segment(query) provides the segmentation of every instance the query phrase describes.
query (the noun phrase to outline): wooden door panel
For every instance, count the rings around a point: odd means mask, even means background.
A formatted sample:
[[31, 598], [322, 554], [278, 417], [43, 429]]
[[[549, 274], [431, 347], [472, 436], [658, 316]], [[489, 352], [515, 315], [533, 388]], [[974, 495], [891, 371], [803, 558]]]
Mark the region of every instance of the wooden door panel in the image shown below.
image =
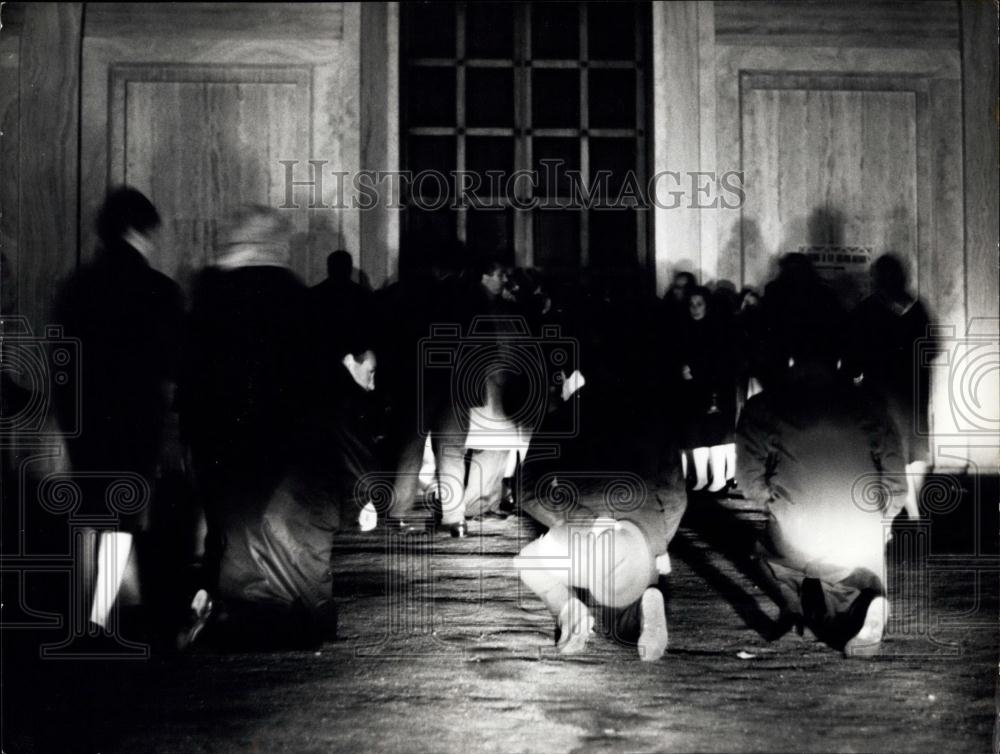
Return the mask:
[[[773, 275], [774, 261], [781, 255], [805, 247], [867, 247], [876, 253], [893, 252], [909, 260], [913, 269], [917, 269], [916, 122], [915, 95], [911, 92], [845, 91], [819, 89], [754, 89], [747, 91], [742, 103], [744, 166], [748, 191], [744, 217], [743, 278], [758, 285]], [[866, 293], [865, 280], [837, 274], [832, 280], [846, 298], [854, 301]]]
[[88, 14], [83, 47], [81, 141], [82, 254], [87, 257], [96, 245], [91, 223], [108, 186], [126, 182], [149, 194], [164, 220], [157, 266], [185, 283], [192, 271], [213, 260], [220, 231], [236, 208], [251, 203], [282, 207], [286, 198], [284, 159], [297, 162], [292, 179], [307, 182], [312, 176], [309, 160], [322, 160], [322, 208], [310, 209], [311, 188], [303, 185], [293, 191], [295, 209], [285, 209], [293, 223], [292, 266], [308, 283], [323, 279], [326, 255], [339, 245], [358, 254], [358, 212], [350, 207], [350, 181], [342, 198], [332, 173], [356, 171], [359, 164], [357, 98], [358, 92], [357, 9], [348, 5], [291, 3], [256, 6], [268, 16], [269, 24], [247, 24], [245, 7], [234, 4], [170, 5], [170, 14], [154, 5], [100, 6]]
[[[130, 184], [150, 195], [165, 220], [157, 266], [180, 280], [214, 260], [218, 228], [233, 212], [246, 203], [280, 206], [284, 198], [280, 160], [310, 154], [309, 130], [297, 125], [308, 122], [311, 91], [308, 69], [189, 68], [184, 66], [132, 67], [112, 71], [112, 143], [116, 147], [110, 156], [112, 181]], [[306, 230], [302, 213], [293, 211], [300, 233]]]
[[[873, 256], [892, 251], [910, 260], [913, 286], [943, 321], [964, 322], [965, 308], [959, 292], [962, 277], [961, 140], [956, 139], [953, 124], [961, 119], [959, 58], [954, 50], [931, 50], [718, 46], [716, 59], [718, 165], [745, 172], [746, 203], [741, 208], [718, 211], [717, 234], [720, 251], [717, 277], [757, 286], [772, 278], [774, 257], [805, 245], [856, 245], [869, 248]], [[864, 292], [865, 276], [858, 274], [853, 290], [843, 290], [849, 304]]]

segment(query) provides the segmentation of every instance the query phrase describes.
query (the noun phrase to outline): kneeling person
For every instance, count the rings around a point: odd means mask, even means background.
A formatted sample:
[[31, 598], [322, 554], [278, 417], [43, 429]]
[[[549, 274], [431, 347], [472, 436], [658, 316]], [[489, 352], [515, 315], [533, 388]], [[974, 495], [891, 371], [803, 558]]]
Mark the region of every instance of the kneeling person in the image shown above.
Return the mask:
[[660, 576], [669, 572], [667, 545], [675, 534], [686, 505], [683, 494], [673, 490], [664, 490], [647, 496], [635, 510], [617, 510], [605, 500], [585, 497], [578, 508], [568, 516], [554, 513], [536, 501], [525, 505], [525, 511], [550, 528], [548, 532], [525, 547], [514, 560], [522, 581], [540, 597], [557, 621], [558, 633], [557, 648], [562, 655], [582, 652], [593, 630], [594, 620], [588, 607], [577, 595], [577, 589], [588, 593], [595, 604], [614, 611], [614, 634], [621, 640], [636, 643], [642, 661], [657, 661], [667, 649], [668, 633], [663, 596], [658, 586]]
[[850, 655], [874, 653], [880, 644], [888, 614], [884, 577], [885, 522], [882, 515], [891, 501], [880, 498], [905, 494], [898, 435], [884, 410], [863, 391], [839, 379], [832, 359], [813, 355], [793, 357], [782, 389], [764, 391], [747, 402], [738, 427], [738, 483], [748, 498], [767, 507], [769, 520], [761, 545], [765, 574], [780, 590], [783, 614], [831, 645]]

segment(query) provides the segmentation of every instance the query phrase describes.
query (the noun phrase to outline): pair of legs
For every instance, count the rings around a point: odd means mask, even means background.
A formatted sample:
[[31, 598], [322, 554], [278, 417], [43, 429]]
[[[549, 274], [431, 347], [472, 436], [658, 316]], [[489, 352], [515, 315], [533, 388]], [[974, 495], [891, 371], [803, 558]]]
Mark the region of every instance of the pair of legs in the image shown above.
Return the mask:
[[504, 480], [513, 480], [520, 458], [524, 457], [530, 445], [531, 433], [529, 429], [517, 426], [506, 417], [499, 405], [499, 399], [484, 406], [471, 408], [466, 444], [469, 463], [464, 493], [466, 514], [474, 516], [499, 510], [504, 490]]
[[594, 628], [594, 620], [587, 605], [576, 596], [576, 590], [586, 591], [598, 605], [618, 611], [612, 626], [616, 639], [637, 644], [640, 657], [645, 661], [656, 661], [666, 650], [668, 638], [663, 597], [657, 586], [658, 574], [650, 546], [643, 532], [632, 522], [598, 518], [588, 518], [557, 525], [541, 537], [525, 546], [514, 561], [522, 580], [540, 598], [557, 621], [559, 637], [556, 648], [565, 655], [582, 652]]
[[[901, 450], [907, 462], [906, 466], [907, 492], [902, 504], [911, 520], [916, 520], [920, 518], [919, 503], [921, 490], [928, 471], [929, 446], [926, 434], [922, 435], [918, 430], [917, 413], [922, 414], [922, 425], [927, 426], [927, 411], [926, 402], [921, 402], [919, 409], [910, 396], [904, 396], [889, 394], [886, 399], [888, 411], [898, 430], [901, 442]], [[896, 504], [887, 511], [888, 518], [894, 518], [901, 510], [900, 504]]]
[[681, 452], [682, 473], [687, 480], [689, 468], [693, 467], [695, 474], [694, 491], [699, 491], [707, 488], [711, 492], [718, 492], [726, 487], [727, 480], [735, 476], [736, 450], [734, 442], [707, 447], [701, 447], [686, 449]]
[[853, 553], [842, 553], [838, 563], [820, 557], [810, 560], [809, 556], [776, 543], [781, 538], [766, 536], [761, 546], [763, 570], [780, 594], [782, 612], [802, 629], [808, 628], [819, 639], [848, 655], [870, 655], [877, 651], [883, 635], [889, 609], [886, 597], [884, 575], [885, 566], [880, 532], [872, 528], [851, 541], [842, 538], [843, 549], [855, 548]]
[[[434, 461], [434, 471], [432, 484], [442, 507], [442, 525], [454, 525], [464, 522], [465, 439], [468, 429], [468, 419], [467, 412], [449, 404], [437, 404], [427, 411], [431, 414], [433, 428], [429, 438]], [[387, 515], [393, 519], [403, 519], [413, 515], [413, 508], [421, 492], [421, 470], [424, 460], [427, 439], [422, 433], [408, 439], [401, 452], [398, 464], [392, 503]]]

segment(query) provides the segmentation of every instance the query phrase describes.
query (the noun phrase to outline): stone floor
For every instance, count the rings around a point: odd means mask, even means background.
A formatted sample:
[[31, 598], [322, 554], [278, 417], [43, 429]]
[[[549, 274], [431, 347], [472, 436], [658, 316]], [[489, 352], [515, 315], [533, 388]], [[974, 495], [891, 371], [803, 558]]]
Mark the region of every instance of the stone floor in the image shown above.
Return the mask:
[[[553, 654], [553, 622], [538, 600], [520, 589], [510, 558], [536, 532], [526, 518], [480, 524], [466, 541], [441, 536], [390, 541], [380, 532], [342, 536], [335, 555], [341, 610], [341, 638], [316, 652], [230, 655], [196, 652], [179, 659], [117, 662], [32, 662], [6, 653], [4, 680], [4, 751], [201, 752], [228, 751], [279, 752], [377, 751], [398, 752], [614, 752], [875, 751], [965, 752], [993, 750], [998, 632], [998, 572], [994, 485], [987, 494], [966, 479], [964, 496], [947, 511], [942, 503], [921, 526], [898, 528], [890, 550], [893, 617], [880, 657], [846, 660], [836, 650], [792, 633], [777, 637], [777, 610], [757, 579], [750, 554], [757, 514], [694, 499], [671, 549], [674, 573], [667, 579], [670, 650], [657, 664], [640, 663], [634, 650], [598, 634], [581, 657], [563, 658]], [[986, 515], [969, 498], [990, 500]]]

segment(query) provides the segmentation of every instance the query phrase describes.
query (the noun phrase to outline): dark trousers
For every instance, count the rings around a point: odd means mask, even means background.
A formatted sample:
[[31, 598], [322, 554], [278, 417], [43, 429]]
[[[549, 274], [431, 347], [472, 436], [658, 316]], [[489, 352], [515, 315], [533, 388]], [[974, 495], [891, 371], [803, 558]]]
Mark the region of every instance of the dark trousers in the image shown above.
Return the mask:
[[[461, 402], [452, 402], [449, 394], [443, 394], [423, 407], [422, 423], [427, 427], [418, 428], [418, 417], [413, 417], [412, 423], [401, 427], [408, 437], [403, 445], [397, 467], [393, 498], [388, 513], [389, 518], [404, 518], [411, 515], [420, 491], [419, 477], [426, 439], [421, 429], [428, 429], [436, 462], [436, 479], [441, 497], [443, 520], [449, 523], [464, 520], [463, 503], [465, 471], [465, 442], [469, 426], [469, 415]], [[431, 515], [426, 511], [422, 515]]]
[[885, 595], [885, 589], [880, 576], [865, 568], [857, 568], [845, 574], [832, 569], [828, 571], [804, 570], [767, 553], [761, 560], [765, 576], [771, 580], [780, 592], [784, 612], [802, 627], [808, 627], [817, 638], [840, 650], [861, 629], [870, 603], [877, 597]]
[[[629, 646], [635, 646], [638, 642], [641, 632], [641, 598], [623, 608], [617, 609], [606, 607], [598, 607], [600, 614], [597, 624], [606, 636], [622, 644]], [[660, 583], [653, 585], [663, 593], [662, 579]], [[664, 592], [664, 602], [666, 602], [666, 596]]]

